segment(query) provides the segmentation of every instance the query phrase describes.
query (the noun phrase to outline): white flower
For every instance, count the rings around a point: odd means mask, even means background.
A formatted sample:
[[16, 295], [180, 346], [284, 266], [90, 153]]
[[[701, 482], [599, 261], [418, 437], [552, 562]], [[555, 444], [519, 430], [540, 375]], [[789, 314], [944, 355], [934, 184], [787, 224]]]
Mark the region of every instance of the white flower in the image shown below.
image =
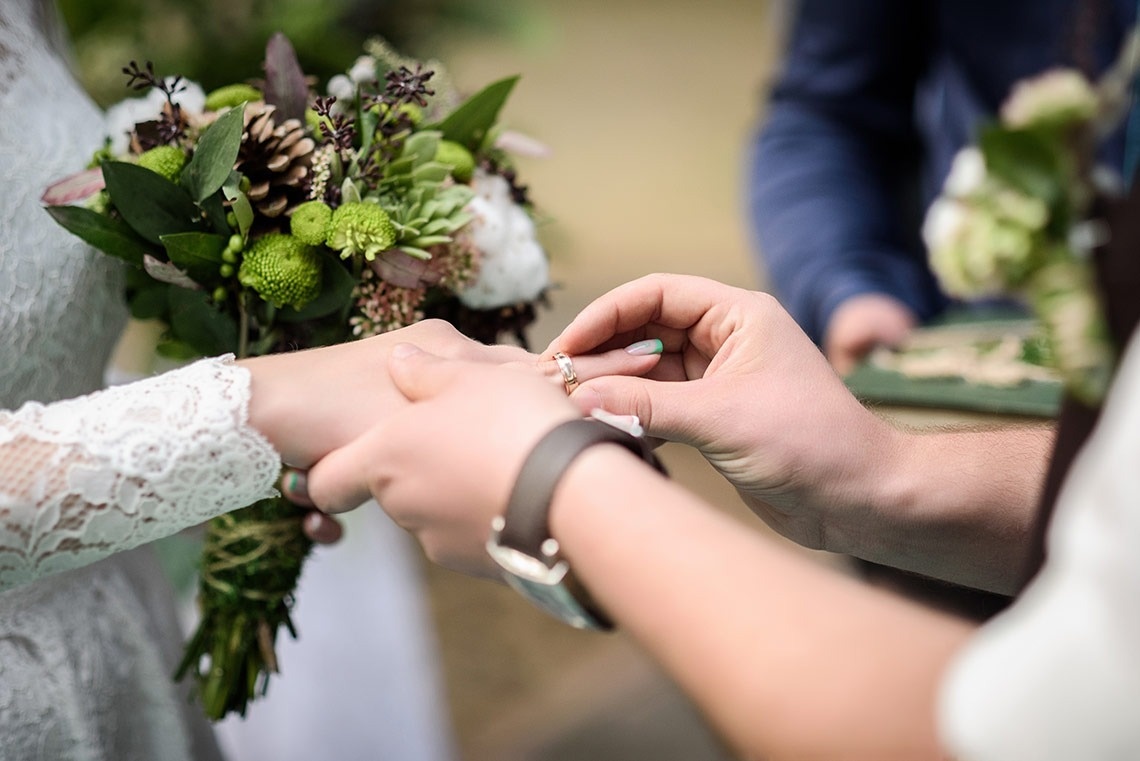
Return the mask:
[[1097, 94], [1087, 79], [1078, 71], [1070, 69], [1053, 69], [1017, 84], [1001, 109], [1001, 121], [1008, 126], [1018, 128], [1047, 123], [1055, 124], [1087, 120], [1096, 115], [1100, 104]]
[[365, 55], [358, 57], [348, 73], [348, 78], [355, 84], [361, 84], [370, 83], [377, 80], [375, 60], [370, 56]]
[[965, 204], [952, 199], [941, 197], [934, 201], [928, 210], [922, 228], [922, 237], [929, 251], [942, 250], [955, 246], [962, 239], [965, 227], [966, 209]]
[[465, 208], [474, 218], [466, 228], [472, 243], [481, 253], [478, 275], [458, 296], [463, 304], [474, 309], [489, 309], [536, 299], [549, 284], [549, 264], [544, 251], [537, 240], [535, 225], [526, 211], [511, 200], [509, 184], [503, 177], [477, 172], [471, 183], [476, 195]]
[[962, 198], [977, 192], [983, 187], [987, 176], [986, 166], [983, 154], [977, 147], [969, 146], [960, 150], [954, 158], [949, 172], [944, 183], [944, 192], [948, 195], [953, 197]]
[[[156, 119], [161, 115], [163, 107], [166, 102], [166, 95], [156, 88], [152, 88], [145, 97], [126, 99], [108, 108], [104, 116], [105, 130], [111, 141], [111, 151], [113, 155], [120, 156], [125, 154], [129, 147], [129, 135], [138, 123]], [[172, 100], [177, 104], [189, 115], [199, 115], [204, 111], [206, 96], [199, 84], [186, 80], [182, 80], [183, 89], [173, 95]], [[172, 78], [167, 78], [167, 84], [173, 84]]]
[[337, 74], [330, 78], [327, 87], [328, 94], [334, 97], [341, 102], [351, 100], [355, 95], [355, 86], [352, 80], [348, 76], [341, 74]]

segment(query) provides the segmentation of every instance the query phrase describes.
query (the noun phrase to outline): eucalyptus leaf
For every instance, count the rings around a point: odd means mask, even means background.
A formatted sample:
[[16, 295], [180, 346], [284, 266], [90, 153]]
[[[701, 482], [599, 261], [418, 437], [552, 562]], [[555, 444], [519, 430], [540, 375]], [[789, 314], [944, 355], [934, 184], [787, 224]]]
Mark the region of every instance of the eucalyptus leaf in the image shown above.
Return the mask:
[[106, 254], [122, 259], [136, 266], [142, 267], [143, 258], [150, 250], [147, 242], [137, 235], [131, 227], [122, 221], [80, 206], [48, 206], [47, 211], [61, 226], [87, 243]]
[[282, 307], [277, 314], [277, 319], [283, 322], [298, 322], [316, 319], [330, 314], [349, 305], [357, 281], [338, 259], [330, 256], [323, 256], [322, 261], [322, 285], [320, 294], [300, 310], [296, 310], [290, 307]]
[[103, 172], [111, 202], [129, 225], [143, 238], [153, 243], [159, 243], [162, 235], [199, 229], [202, 223], [201, 212], [190, 197], [182, 188], [151, 170], [127, 162], [105, 162], [103, 166]]
[[162, 236], [162, 242], [165, 247], [171, 263], [182, 269], [192, 278], [199, 283], [214, 280], [218, 277], [220, 266], [224, 263], [222, 257], [229, 240], [223, 236], [206, 233], [193, 232]]
[[168, 292], [170, 312], [170, 330], [173, 338], [186, 344], [202, 356], [212, 356], [236, 351], [238, 347], [238, 328], [234, 318], [218, 309], [204, 292], [172, 288]]
[[192, 158], [182, 173], [181, 182], [194, 201], [201, 202], [218, 191], [230, 176], [239, 153], [244, 126], [244, 104], [227, 111], [203, 132], [194, 151]]
[[445, 139], [459, 143], [473, 152], [478, 151], [485, 136], [495, 123], [502, 108], [519, 78], [517, 75], [490, 84], [468, 99], [440, 123], [433, 126], [440, 131]]

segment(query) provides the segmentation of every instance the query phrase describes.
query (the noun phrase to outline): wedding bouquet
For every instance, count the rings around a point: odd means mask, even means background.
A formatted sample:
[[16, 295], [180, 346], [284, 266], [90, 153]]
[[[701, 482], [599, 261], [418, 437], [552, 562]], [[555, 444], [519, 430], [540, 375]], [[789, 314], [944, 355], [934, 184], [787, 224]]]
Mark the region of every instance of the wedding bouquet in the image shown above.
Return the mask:
[[[347, 72], [331, 79], [323, 96], [305, 76], [289, 41], [279, 34], [268, 42], [263, 78], [230, 85], [207, 94], [179, 77], [159, 78], [150, 63], [123, 68], [130, 87], [147, 93], [108, 110], [109, 138], [88, 169], [49, 187], [43, 200], [58, 223], [99, 250], [129, 262], [126, 295], [133, 317], [160, 320], [167, 326], [157, 350], [177, 360], [230, 353], [243, 357], [324, 345], [382, 333], [430, 316], [447, 319], [468, 335], [488, 343], [507, 333], [525, 345], [525, 332], [548, 288], [548, 261], [537, 239], [525, 187], [518, 184], [496, 120], [518, 77], [496, 81], [466, 100], [460, 99], [440, 66], [403, 58], [377, 39]], [[188, 644], [176, 677], [194, 674], [207, 715], [218, 720], [233, 710], [243, 715], [248, 701], [264, 692], [277, 665], [273, 645], [281, 625], [296, 637], [288, 609], [309, 543], [301, 531], [300, 508], [276, 497], [213, 520], [208, 527], [200, 570], [200, 625]]]
[[1104, 309], [1091, 260], [1092, 251], [1106, 239], [1106, 227], [1091, 214], [1095, 197], [1119, 195], [1124, 185], [1117, 173], [1096, 163], [1096, 152], [1102, 139], [1120, 124], [1132, 102], [1131, 89], [1140, 61], [1140, 32], [1132, 31], [1116, 64], [1095, 83], [1076, 70], [1056, 69], [1019, 83], [1003, 105], [999, 120], [982, 128], [977, 144], [963, 149], [955, 158], [941, 194], [928, 211], [923, 230], [934, 270], [948, 294], [968, 298], [1010, 294], [1024, 298], [1041, 324], [1045, 335], [1044, 352], [1072, 396], [1091, 406], [1099, 404], [1107, 390], [1116, 357], [1105, 319]]

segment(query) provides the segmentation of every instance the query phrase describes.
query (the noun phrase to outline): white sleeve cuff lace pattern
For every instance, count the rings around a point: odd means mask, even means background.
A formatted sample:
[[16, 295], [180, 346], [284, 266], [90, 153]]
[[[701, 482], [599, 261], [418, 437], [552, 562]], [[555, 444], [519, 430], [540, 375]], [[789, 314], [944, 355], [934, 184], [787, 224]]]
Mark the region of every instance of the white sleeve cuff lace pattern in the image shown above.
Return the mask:
[[248, 424], [250, 373], [232, 362], [232, 356], [206, 360], [142, 381], [51, 404], [28, 403], [13, 413], [0, 412], [0, 589], [73, 568], [162, 537], [272, 495], [281, 464], [279, 456], [267, 440]]

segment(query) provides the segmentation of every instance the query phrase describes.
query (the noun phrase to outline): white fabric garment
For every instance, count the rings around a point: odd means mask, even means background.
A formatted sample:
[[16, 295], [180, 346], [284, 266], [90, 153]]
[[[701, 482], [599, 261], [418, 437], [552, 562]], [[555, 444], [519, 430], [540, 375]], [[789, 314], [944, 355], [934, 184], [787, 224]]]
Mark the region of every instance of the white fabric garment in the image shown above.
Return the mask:
[[954, 663], [944, 683], [941, 697], [940, 724], [947, 748], [961, 761], [1069, 761], [1073, 759], [1128, 760], [1140, 758], [1140, 543], [1140, 333], [1131, 342], [1096, 430], [1078, 457], [1061, 492], [1049, 534], [1046, 565], [1011, 609], [986, 624]]
[[[52, 0], [0, 0], [0, 410], [0, 484], [0, 759], [70, 761], [202, 761], [221, 757], [208, 722], [171, 675], [183, 646], [170, 587], [149, 548], [129, 549], [269, 494], [280, 463], [269, 444], [247, 424], [249, 374], [224, 359], [207, 360], [156, 378], [94, 394], [126, 315], [121, 303], [121, 270], [115, 261], [82, 245], [50, 220], [37, 199], [48, 184], [84, 166], [103, 138], [101, 115], [81, 91], [48, 40], [59, 37]], [[415, 573], [407, 552], [389, 551], [393, 542], [408, 541], [389, 525], [388, 545], [377, 545], [367, 564], [329, 548], [316, 556], [322, 570], [360, 573], [346, 586], [353, 594], [372, 581], [357, 606], [374, 606], [368, 625], [386, 630], [353, 629], [345, 646], [357, 660], [350, 687], [318, 704], [292, 704], [278, 714], [307, 733], [292, 732], [290, 753], [270, 753], [273, 758], [390, 758], [436, 760], [449, 757], [446, 731]], [[322, 731], [323, 720], [369, 704], [377, 706], [368, 722], [341, 730], [372, 746], [364, 756], [338, 752], [338, 739]], [[332, 644], [307, 641], [285, 658], [324, 658]], [[308, 572], [300, 595], [336, 596], [331, 580], [310, 584]], [[276, 693], [302, 694], [302, 684], [272, 691], [266, 706], [277, 701]], [[326, 690], [340, 678], [335, 666], [322, 677]], [[296, 620], [303, 637], [308, 623], [302, 602]], [[254, 741], [244, 758], [265, 758]], [[408, 748], [405, 755], [386, 755], [385, 747]], [[385, 667], [390, 656], [403, 659], [395, 669]]]

